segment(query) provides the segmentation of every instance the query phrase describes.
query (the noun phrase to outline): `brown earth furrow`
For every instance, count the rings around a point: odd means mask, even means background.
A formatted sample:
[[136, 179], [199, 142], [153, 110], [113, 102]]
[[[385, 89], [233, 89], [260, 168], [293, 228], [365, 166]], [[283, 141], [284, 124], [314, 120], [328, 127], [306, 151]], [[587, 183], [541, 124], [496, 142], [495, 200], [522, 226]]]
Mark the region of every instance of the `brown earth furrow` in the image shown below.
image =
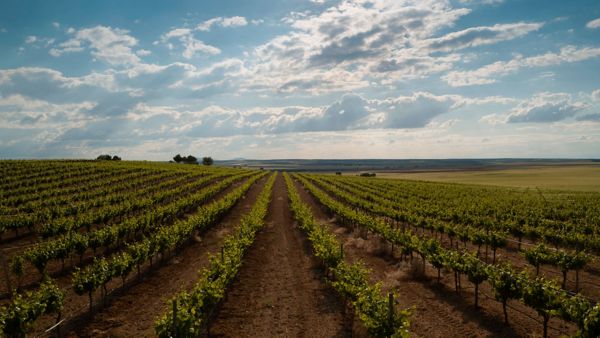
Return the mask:
[[287, 190], [282, 176], [279, 174], [275, 182], [272, 200], [264, 229], [258, 234], [253, 245], [244, 258], [244, 263], [237, 276], [210, 329], [211, 336], [234, 337], [342, 337], [351, 335], [350, 326], [344, 314], [344, 305], [332, 289], [325, 284], [319, 263], [311, 255], [308, 241], [294, 224], [287, 197]]

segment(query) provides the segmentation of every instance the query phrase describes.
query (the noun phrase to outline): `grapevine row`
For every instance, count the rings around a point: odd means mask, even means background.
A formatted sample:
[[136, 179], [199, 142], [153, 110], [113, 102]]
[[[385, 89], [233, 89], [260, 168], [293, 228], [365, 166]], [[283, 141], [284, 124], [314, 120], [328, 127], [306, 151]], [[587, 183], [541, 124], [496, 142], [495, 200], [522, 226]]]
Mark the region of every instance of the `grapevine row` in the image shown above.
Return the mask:
[[[468, 240], [478, 247], [477, 256], [479, 257], [481, 246], [486, 244], [486, 259], [487, 257], [487, 246], [491, 247], [493, 252], [493, 263], [495, 263], [497, 249], [506, 246], [508, 240], [506, 233], [491, 229], [481, 230], [468, 226], [446, 224], [442, 221], [408, 215], [401, 215], [396, 204], [379, 204], [363, 199], [364, 193], [358, 190], [348, 189], [349, 193], [330, 185], [314, 176], [303, 176], [310, 179], [323, 189], [346, 202], [367, 211], [421, 227], [425, 229], [435, 230], [441, 234], [446, 233], [450, 239], [452, 246], [452, 240], [455, 236], [466, 244]], [[566, 275], [569, 270], [576, 270], [576, 290], [579, 290], [579, 272], [590, 261], [590, 257], [582, 252], [569, 253], [561, 250], [554, 250], [543, 255], [538, 255], [530, 250], [525, 250], [524, 254], [527, 261], [539, 270], [540, 264], [548, 264], [559, 268], [563, 276], [563, 289], [566, 288]]]
[[243, 216], [234, 233], [226, 237], [222, 247], [221, 256], [211, 256], [209, 266], [203, 270], [199, 280], [190, 292], [185, 291], [177, 295], [168, 304], [175, 302], [177, 309], [177, 317], [173, 318], [173, 313], [168, 311], [155, 322], [155, 330], [158, 337], [194, 337], [199, 335], [209, 313], [223, 298], [227, 287], [236, 275], [242, 264], [242, 259], [246, 251], [252, 244], [258, 230], [263, 227], [265, 218], [271, 199], [272, 189], [277, 173], [273, 173], [268, 180], [254, 205], [249, 213]]
[[143, 214], [123, 221], [119, 223], [86, 233], [80, 233], [74, 232], [64, 236], [58, 237], [52, 240], [40, 243], [28, 249], [22, 254], [12, 257], [10, 266], [11, 271], [18, 276], [22, 275], [24, 271], [23, 263], [27, 261], [37, 268], [41, 274], [46, 274], [46, 266], [50, 261], [59, 259], [63, 261], [76, 252], [81, 258], [86, 251], [91, 248], [94, 252], [101, 247], [118, 246], [126, 240], [138, 234], [151, 233], [163, 224], [172, 220], [195, 207], [203, 203], [235, 182], [249, 176], [256, 176], [254, 172], [244, 172], [227, 178], [212, 185], [204, 188], [190, 196], [172, 202], [166, 205], [158, 207]]
[[[141, 190], [133, 190], [126, 194], [118, 193], [120, 189], [138, 186], [148, 182], [148, 178], [142, 177], [125, 184], [119, 185], [114, 185], [109, 189], [99, 192], [103, 194], [98, 198], [86, 202], [76, 203], [71, 203], [67, 205], [58, 207], [44, 207], [40, 206], [36, 207], [36, 212], [32, 214], [21, 214], [10, 216], [0, 217], [0, 234], [11, 230], [18, 234], [19, 230], [26, 229], [32, 232], [37, 225], [43, 225], [38, 230], [38, 234], [46, 238], [65, 232], [81, 223], [81, 226], [91, 226], [91, 223], [84, 223], [89, 220], [92, 214], [83, 214], [88, 210], [99, 207], [106, 209], [116, 210], [116, 206], [112, 205], [117, 202], [121, 202], [128, 199], [132, 199], [139, 195], [143, 195], [158, 189], [156, 185], [152, 185]], [[102, 208], [94, 211], [95, 215], [101, 215], [105, 220], [108, 215]], [[160, 184], [161, 188], [169, 185], [168, 181]], [[157, 177], [169, 177], [168, 173], [163, 173]], [[74, 215], [81, 217], [80, 221], [73, 218]], [[183, 178], [174, 180], [177, 182], [186, 179]]]
[[180, 246], [196, 230], [201, 231], [213, 225], [228, 211], [232, 208], [235, 204], [262, 175], [255, 175], [226, 196], [201, 208], [192, 216], [185, 220], [179, 221], [168, 227], [162, 227], [155, 233], [127, 246], [126, 250], [107, 258], [102, 258], [87, 266], [83, 269], [75, 268], [72, 280], [75, 292], [80, 295], [88, 293], [90, 304], [90, 312], [92, 308], [92, 293], [101, 286], [106, 295], [106, 284], [116, 277], [126, 278], [129, 273], [137, 266], [139, 273], [140, 265], [159, 254], [163, 257], [167, 250], [172, 250]]
[[403, 250], [403, 254], [409, 254], [414, 251], [421, 255], [424, 265], [427, 260], [439, 271], [444, 267], [455, 272], [455, 282], [458, 290], [460, 283], [460, 275], [464, 273], [475, 286], [475, 302], [477, 307], [478, 286], [485, 281], [489, 281], [497, 299], [503, 303], [504, 310], [506, 316], [506, 300], [511, 299], [519, 299], [527, 306], [537, 311], [544, 321], [544, 336], [547, 336], [547, 324], [550, 316], [557, 316], [565, 320], [573, 322], [578, 325], [581, 335], [585, 337], [596, 337], [600, 330], [599, 305], [592, 306], [588, 300], [580, 296], [571, 297], [552, 282], [540, 277], [531, 279], [524, 271], [517, 275], [509, 265], [503, 266], [489, 265], [482, 262], [473, 255], [443, 248], [438, 241], [433, 239], [425, 240], [416, 236], [410, 231], [391, 228], [385, 221], [371, 216], [366, 213], [352, 209], [336, 201], [311, 183], [304, 177], [296, 176], [315, 198], [329, 210], [340, 217], [342, 222], [346, 222], [364, 227], [377, 234], [392, 244], [400, 246]]
[[35, 321], [42, 315], [47, 314], [58, 313], [59, 317], [64, 303], [64, 294], [54, 282], [46, 281], [35, 291], [26, 293], [26, 296], [16, 294], [8, 305], [0, 308], [0, 331], [4, 336], [12, 338], [12, 337], [19, 338], [24, 337]]
[[[563, 199], [559, 201], [574, 199], [573, 205], [556, 205], [540, 206], [535, 204], [528, 206], [523, 203], [533, 203], [533, 198], [529, 194], [519, 193], [519, 200], [507, 200], [512, 204], [505, 206], [508, 210], [499, 207], [508, 194], [499, 189], [489, 191], [479, 188], [475, 196], [465, 197], [461, 195], [451, 198], [445, 195], [447, 191], [455, 191], [455, 195], [461, 190], [455, 185], [446, 185], [436, 184], [437, 191], [426, 190], [428, 197], [422, 192], [416, 192], [420, 196], [420, 201], [413, 196], [407, 197], [407, 191], [402, 191], [397, 187], [401, 183], [393, 183], [388, 180], [384, 184], [370, 180], [346, 180], [351, 185], [372, 195], [370, 199], [394, 201], [405, 210], [418, 215], [465, 225], [471, 225], [508, 232], [521, 242], [523, 237], [534, 240], [542, 239], [556, 246], [570, 247], [579, 250], [588, 249], [600, 254], [600, 234], [597, 226], [600, 222], [599, 200], [597, 194], [572, 194], [571, 199]], [[420, 184], [415, 183], [402, 183], [402, 188], [408, 188]], [[522, 210], [526, 210], [529, 214], [522, 214]], [[551, 203], [543, 198], [543, 203]], [[490, 199], [489, 203], [481, 203]], [[469, 194], [475, 192], [470, 189]], [[427, 186], [424, 182], [420, 185]]]
[[388, 299], [381, 294], [381, 284], [369, 285], [368, 272], [362, 265], [345, 263], [343, 259], [343, 252], [335, 237], [326, 227], [315, 222], [312, 212], [308, 206], [302, 202], [294, 185], [289, 175], [284, 174], [292, 211], [300, 227], [307, 233], [312, 245], [315, 256], [322, 260], [328, 269], [332, 273], [331, 284], [340, 294], [351, 300], [355, 310], [370, 334], [376, 337], [409, 336], [408, 328], [409, 324], [408, 317], [410, 312], [406, 310], [397, 312], [390, 309]]

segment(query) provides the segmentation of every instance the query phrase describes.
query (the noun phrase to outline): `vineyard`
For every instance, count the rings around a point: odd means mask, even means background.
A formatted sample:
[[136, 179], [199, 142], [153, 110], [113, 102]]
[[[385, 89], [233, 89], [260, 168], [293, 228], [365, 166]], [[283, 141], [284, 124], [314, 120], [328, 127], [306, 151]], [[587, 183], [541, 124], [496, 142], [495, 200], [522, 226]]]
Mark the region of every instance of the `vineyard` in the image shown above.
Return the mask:
[[0, 330], [6, 337], [109, 337], [286, 336], [461, 337], [600, 336], [600, 208], [600, 193], [499, 187], [348, 176], [277, 172], [186, 164], [113, 161], [0, 161]]

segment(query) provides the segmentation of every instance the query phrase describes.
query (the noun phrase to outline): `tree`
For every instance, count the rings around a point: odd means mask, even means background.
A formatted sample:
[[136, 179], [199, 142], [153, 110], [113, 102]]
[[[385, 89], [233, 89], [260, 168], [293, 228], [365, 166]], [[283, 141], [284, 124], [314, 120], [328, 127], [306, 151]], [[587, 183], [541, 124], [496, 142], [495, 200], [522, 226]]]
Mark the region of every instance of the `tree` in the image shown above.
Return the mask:
[[101, 154], [103, 155], [99, 155], [96, 160], [116, 161], [120, 161], [121, 159], [120, 157], [116, 155], [112, 156], [108, 154]]
[[197, 158], [191, 155], [186, 156], [188, 157], [183, 157], [183, 162], [187, 164], [197, 164]]
[[213, 160], [211, 157], [203, 157], [202, 160], [202, 164], [208, 166], [212, 165], [214, 161]]
[[177, 155], [173, 157], [173, 160], [177, 163], [179, 163], [183, 161], [183, 159], [181, 155], [179, 154], [177, 154]]

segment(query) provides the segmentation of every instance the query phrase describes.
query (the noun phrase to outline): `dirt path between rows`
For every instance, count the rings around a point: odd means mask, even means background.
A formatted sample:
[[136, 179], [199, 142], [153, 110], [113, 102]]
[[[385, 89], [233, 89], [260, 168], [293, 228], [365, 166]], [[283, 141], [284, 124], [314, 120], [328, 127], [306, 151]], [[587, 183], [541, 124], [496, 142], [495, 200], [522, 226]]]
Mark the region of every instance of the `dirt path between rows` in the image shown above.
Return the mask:
[[110, 305], [95, 315], [91, 321], [78, 326], [76, 330], [67, 336], [72, 337], [154, 337], [154, 322], [167, 308], [166, 302], [176, 294], [182, 291], [191, 289], [199, 277], [199, 271], [208, 265], [208, 253], [216, 254], [222, 245], [224, 239], [234, 228], [238, 223], [243, 215], [250, 211], [264, 185], [266, 178], [262, 178], [250, 188], [243, 199], [237, 203], [219, 224], [206, 231], [201, 237], [201, 242], [193, 241], [184, 248], [180, 253], [173, 257], [162, 266], [150, 272], [142, 281], [114, 294], [110, 295], [112, 301]]
[[[541, 335], [542, 325], [535, 320], [536, 315], [534, 311], [529, 311], [525, 314], [509, 309], [510, 326], [504, 326], [501, 305], [482, 294], [492, 295], [492, 291], [482, 285], [480, 292], [480, 310], [474, 309], [472, 284], [468, 282], [466, 277], [462, 276], [462, 291], [460, 295], [453, 290], [454, 281], [452, 273], [442, 273], [441, 285], [436, 282], [437, 271], [430, 266], [426, 266], [427, 277], [415, 277], [414, 270], [422, 265], [420, 259], [416, 254], [413, 264], [401, 261], [397, 255], [392, 256], [388, 245], [372, 234], [366, 239], [360, 237], [357, 233], [338, 224], [335, 218], [330, 217], [314, 197], [297, 182], [295, 184], [303, 201], [309, 205], [318, 221], [329, 225], [339, 241], [344, 244], [345, 260], [352, 262], [360, 260], [371, 270], [372, 282], [382, 281], [384, 290], [394, 289], [399, 296], [398, 302], [401, 308], [414, 308], [413, 313], [410, 319], [411, 325], [409, 330], [414, 335], [420, 337], [525, 337]], [[551, 320], [550, 326], [564, 328], [559, 320]], [[560, 336], [560, 333], [549, 329], [549, 336]], [[527, 310], [515, 303], [520, 310]]]
[[295, 226], [287, 198], [287, 190], [283, 178], [280, 173], [275, 182], [272, 200], [264, 229], [257, 236], [253, 245], [244, 258], [244, 262], [231, 288], [210, 329], [211, 336], [226, 337], [343, 337], [351, 335], [349, 323], [344, 314], [344, 305], [332, 289], [325, 284], [320, 266], [311, 254], [309, 242]]

